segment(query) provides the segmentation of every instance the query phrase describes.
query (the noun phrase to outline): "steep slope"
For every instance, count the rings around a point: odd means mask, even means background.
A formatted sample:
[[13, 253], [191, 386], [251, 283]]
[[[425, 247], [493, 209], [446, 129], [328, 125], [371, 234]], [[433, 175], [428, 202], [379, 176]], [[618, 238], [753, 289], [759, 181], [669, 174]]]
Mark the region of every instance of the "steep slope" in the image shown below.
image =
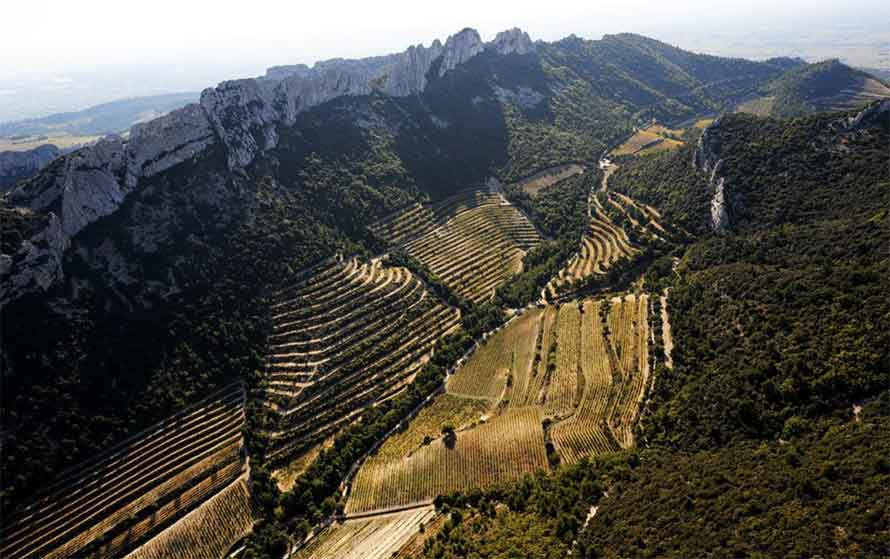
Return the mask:
[[[890, 543], [885, 503], [889, 471], [886, 458], [890, 357], [890, 305], [886, 296], [889, 276], [886, 147], [890, 145], [889, 102], [875, 102], [861, 112], [825, 113], [785, 121], [741, 115], [726, 116], [714, 123], [697, 147], [625, 163], [609, 181], [610, 189], [622, 189], [650, 202], [660, 201], [676, 215], [693, 214], [700, 234], [673, 269], [669, 259], [664, 272], [646, 274], [649, 290], [669, 286], [673, 368], [654, 367], [655, 383], [635, 434], [647, 449], [605, 457], [485, 493], [467, 493], [439, 500], [451, 509], [453, 523], [428, 546], [423, 557], [465, 557], [500, 551], [508, 555], [547, 557], [545, 550], [570, 548], [579, 557], [878, 557]], [[723, 178], [730, 219], [718, 235], [711, 231], [709, 218], [714, 177]], [[536, 538], [527, 538], [532, 525], [539, 530]]]
[[45, 144], [28, 151], [0, 151], [0, 193], [7, 191], [20, 180], [28, 178], [36, 174], [53, 160], [61, 154], [60, 150], [54, 145]]
[[[440, 42], [373, 59], [328, 61], [312, 67], [277, 68], [261, 79], [230, 81], [202, 92], [201, 101], [132, 128], [127, 138], [113, 137], [60, 158], [4, 197], [0, 302], [4, 305], [3, 503], [18, 503], [54, 472], [81, 461], [188, 403], [236, 379], [259, 382], [268, 331], [268, 292], [292, 280], [294, 273], [336, 253], [375, 252], [381, 248], [367, 230], [369, 223], [407, 204], [445, 196], [495, 175], [504, 180], [522, 177], [555, 163], [593, 159], [611, 142], [629, 130], [635, 118], [661, 114], [666, 122], [722, 106], [784, 71], [782, 65], [700, 57], [642, 38], [567, 39], [553, 44], [534, 43], [520, 30], [505, 32], [487, 44], [470, 28]], [[737, 74], [741, 67], [751, 79], [715, 84]]]

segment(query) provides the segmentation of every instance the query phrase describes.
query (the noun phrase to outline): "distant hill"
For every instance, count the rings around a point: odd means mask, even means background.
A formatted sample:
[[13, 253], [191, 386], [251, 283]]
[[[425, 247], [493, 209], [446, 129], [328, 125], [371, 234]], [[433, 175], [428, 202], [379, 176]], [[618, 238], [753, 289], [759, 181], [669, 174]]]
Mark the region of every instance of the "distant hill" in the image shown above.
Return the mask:
[[128, 130], [133, 124], [147, 121], [184, 106], [189, 103], [196, 102], [199, 96], [198, 92], [187, 92], [126, 99], [101, 104], [79, 111], [53, 114], [42, 118], [0, 123], [0, 137], [43, 135], [49, 136], [62, 134], [80, 136], [100, 135]]
[[890, 87], [873, 75], [861, 70], [850, 67], [835, 59], [791, 69], [787, 73], [764, 88], [763, 95], [740, 105], [739, 111], [765, 116], [788, 117], [800, 116], [822, 111], [837, 111], [857, 108], [876, 99], [890, 97]]

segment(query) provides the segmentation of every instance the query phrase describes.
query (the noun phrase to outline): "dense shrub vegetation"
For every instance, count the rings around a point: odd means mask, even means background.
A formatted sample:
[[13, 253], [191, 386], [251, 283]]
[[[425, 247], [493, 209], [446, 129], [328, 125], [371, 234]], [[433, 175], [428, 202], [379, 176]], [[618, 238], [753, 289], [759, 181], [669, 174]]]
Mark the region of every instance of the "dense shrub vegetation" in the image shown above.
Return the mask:
[[718, 449], [688, 453], [660, 449], [628, 451], [561, 468], [555, 474], [535, 476], [493, 491], [448, 496], [437, 500], [437, 507], [451, 517], [440, 533], [427, 543], [422, 557], [431, 559], [537, 557], [545, 558], [704, 557], [878, 557], [886, 553], [890, 521], [884, 502], [890, 497], [890, 464], [886, 456], [886, 432], [890, 425], [887, 409], [890, 401], [886, 392], [882, 399], [866, 406], [858, 416], [816, 421], [803, 426], [785, 442], [742, 442]]
[[[782, 122], [739, 115], [725, 118], [716, 129], [734, 213], [733, 230], [720, 236], [705, 233], [706, 208], [697, 219], [703, 180], [690, 172], [691, 151], [625, 161], [613, 185], [681, 220], [705, 236], [688, 248], [676, 276], [667, 255], [656, 259], [645, 276], [651, 290], [671, 287], [668, 305], [674, 342], [673, 369], [658, 366], [654, 394], [638, 434], [649, 448], [601, 459], [484, 494], [452, 496], [439, 502], [444, 511], [457, 509], [440, 535], [426, 545], [425, 557], [508, 557], [527, 553], [534, 557], [564, 556], [573, 543], [575, 557], [880, 557], [890, 546], [890, 520], [886, 509], [890, 472], [886, 455], [890, 332], [888, 234], [886, 159], [880, 148], [890, 141], [886, 120], [871, 121], [849, 130], [839, 125], [841, 116], [826, 115]], [[586, 529], [580, 530], [591, 505], [599, 507]], [[532, 525], [537, 527], [533, 541], [526, 538]]]
[[497, 291], [497, 300], [508, 307], [520, 307], [538, 298], [542, 289], [577, 249], [588, 222], [587, 205], [588, 194], [597, 187], [602, 176], [598, 170], [589, 170], [584, 173], [564, 180], [542, 191], [534, 198], [517, 186], [506, 187], [506, 196], [526, 214], [529, 218], [549, 239], [528, 252], [523, 260], [523, 271], [515, 275]]

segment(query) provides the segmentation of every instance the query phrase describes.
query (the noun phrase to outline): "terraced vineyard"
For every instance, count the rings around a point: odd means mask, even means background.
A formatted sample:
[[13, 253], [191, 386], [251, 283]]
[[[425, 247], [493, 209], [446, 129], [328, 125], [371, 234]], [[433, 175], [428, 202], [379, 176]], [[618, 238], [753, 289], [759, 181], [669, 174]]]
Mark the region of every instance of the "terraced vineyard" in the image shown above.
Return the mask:
[[347, 520], [328, 529], [295, 555], [295, 559], [389, 559], [398, 552], [412, 539], [422, 526], [432, 521], [437, 514], [431, 505], [402, 512], [380, 515], [370, 518]]
[[281, 462], [311, 448], [356, 416], [366, 406], [393, 396], [407, 385], [428, 357], [435, 341], [458, 326], [460, 312], [445, 305], [427, 291], [421, 281], [404, 268], [385, 267], [378, 261], [364, 262], [354, 259], [334, 259], [313, 269], [294, 285], [275, 294], [272, 308], [273, 332], [269, 340], [267, 405], [278, 415], [278, 426], [271, 434], [270, 458]]
[[253, 525], [250, 496], [247, 486], [247, 477], [243, 476], [183, 518], [138, 549], [127, 555], [125, 559], [168, 559], [172, 557], [180, 559], [203, 559], [224, 557], [233, 544], [248, 534]]
[[478, 302], [491, 298], [495, 289], [511, 275], [521, 271], [523, 257], [528, 250], [540, 242], [540, 236], [528, 219], [500, 194], [482, 190], [468, 190], [434, 204], [414, 205], [375, 224], [370, 230], [394, 247], [402, 247], [408, 254], [421, 262], [460, 296]]
[[639, 252], [639, 248], [632, 243], [623, 228], [615, 224], [606, 213], [605, 209], [596, 197], [592, 197], [592, 206], [590, 221], [578, 252], [571, 258], [563, 269], [545, 286], [545, 293], [548, 300], [553, 300], [562, 292], [571, 291], [571, 286], [589, 276], [605, 274], [614, 263], [623, 258], [628, 258]]
[[402, 507], [417, 503], [431, 502], [437, 495], [479, 487], [489, 486], [519, 478], [524, 474], [547, 468], [547, 460], [544, 442], [540, 410], [535, 408], [509, 409], [475, 428], [457, 433], [454, 443], [437, 440], [419, 450], [409, 457], [399, 460], [379, 459], [375, 456], [369, 459], [358, 472], [346, 510], [348, 515], [367, 511]]
[[585, 169], [584, 166], [576, 163], [568, 163], [543, 170], [521, 180], [517, 183], [520, 188], [531, 196], [535, 196], [541, 191], [567, 178], [584, 173]]
[[[244, 474], [243, 438], [245, 392], [242, 385], [236, 384], [218, 392], [205, 400], [134, 436], [103, 454], [64, 473], [34, 502], [6, 519], [0, 550], [0, 556], [11, 559], [40, 557], [46, 559], [88, 556], [111, 557], [120, 556], [154, 536], [190, 512], [213, 500]], [[228, 547], [243, 534], [243, 527], [249, 524], [249, 518], [223, 515], [214, 527], [220, 547]], [[226, 544], [227, 534], [233, 538]]]
[[[646, 295], [630, 295], [610, 302], [608, 335], [600, 315], [600, 303], [588, 300], [526, 311], [488, 339], [448, 381], [447, 391], [410, 423], [408, 429], [391, 437], [359, 468], [346, 509], [348, 515], [428, 503], [439, 494], [488, 486], [548, 467], [542, 421], [550, 420], [549, 435], [562, 461], [574, 462], [586, 455], [611, 451], [634, 444], [632, 430], [649, 379], [648, 350], [648, 300]], [[439, 429], [449, 423], [457, 432], [453, 440]]]

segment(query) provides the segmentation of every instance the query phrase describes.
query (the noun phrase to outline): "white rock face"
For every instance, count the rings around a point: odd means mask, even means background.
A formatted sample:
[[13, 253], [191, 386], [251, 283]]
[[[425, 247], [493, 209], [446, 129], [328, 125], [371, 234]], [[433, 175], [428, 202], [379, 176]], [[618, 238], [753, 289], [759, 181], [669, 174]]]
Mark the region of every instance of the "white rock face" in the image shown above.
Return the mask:
[[69, 244], [69, 238], [63, 233], [61, 221], [54, 213], [50, 213], [47, 226], [29, 239], [23, 241], [14, 255], [0, 255], [0, 306], [27, 293], [47, 289], [63, 277], [62, 262], [63, 255]]
[[[0, 268], [2, 281], [16, 287], [5, 291], [0, 298], [0, 306], [30, 289], [44, 288], [61, 278], [61, 255], [73, 236], [98, 219], [116, 212], [128, 194], [139, 188], [142, 181], [201, 155], [219, 141], [225, 147], [229, 171], [241, 175], [260, 153], [278, 146], [278, 127], [292, 125], [301, 112], [342, 96], [368, 95], [374, 92], [396, 97], [421, 94], [427, 86], [427, 78], [434, 63], [440, 59], [439, 78], [484, 51], [486, 47], [475, 30], [465, 29], [448, 38], [444, 45], [436, 39], [429, 47], [418, 45], [396, 54], [355, 60], [334, 59], [317, 63], [311, 68], [304, 65], [270, 67], [264, 77], [224, 82], [203, 92], [199, 104], [192, 104], [156, 119], [133, 126], [127, 141], [117, 136], [110, 136], [66, 156], [61, 167], [53, 166], [9, 194], [7, 204], [45, 213], [53, 212], [52, 228], [40, 233], [58, 253], [45, 257], [30, 256], [23, 259], [4, 254]], [[490, 46], [499, 54], [528, 53], [534, 48], [527, 34], [515, 29], [500, 33]], [[521, 103], [535, 103], [534, 92], [510, 92]], [[159, 240], [149, 235], [141, 235], [147, 249], [153, 249]], [[448, 126], [443, 120], [436, 125]]]
[[713, 132], [720, 123], [719, 117], [702, 132], [695, 149], [693, 153], [692, 166], [701, 172], [709, 175], [709, 184], [715, 190], [710, 202], [711, 228], [716, 231], [724, 231], [728, 229], [730, 224], [729, 214], [727, 206], [725, 177], [719, 176], [719, 171], [722, 161], [718, 153], [718, 149], [715, 145]]
[[127, 144], [128, 186], [132, 188], [140, 177], [150, 177], [166, 170], [201, 153], [215, 141], [213, 129], [202, 108], [196, 104], [190, 104], [183, 108], [148, 122], [134, 125], [130, 132], [130, 138]]
[[528, 34], [517, 28], [499, 32], [493, 41], [489, 43], [489, 46], [501, 55], [516, 54], [522, 55], [534, 52], [535, 46]]
[[0, 193], [10, 189], [19, 180], [32, 176], [38, 172], [61, 154], [60, 150], [56, 146], [47, 144], [27, 151], [8, 151], [0, 152]]
[[467, 28], [448, 38], [445, 45], [442, 64], [439, 69], [439, 76], [441, 77], [461, 64], [469, 60], [484, 50], [485, 46], [476, 30]]
[[724, 189], [725, 181], [725, 177], [717, 177], [717, 173], [722, 159], [714, 168], [712, 172], [710, 182], [714, 187], [714, 194], [711, 200], [710, 206], [711, 218], [711, 227], [716, 231], [723, 231], [728, 227], [729, 222], [725, 199]]
[[311, 68], [302, 65], [272, 68], [261, 80], [248, 79], [225, 82], [202, 93], [200, 102], [214, 129], [227, 148], [230, 170], [242, 169], [249, 165], [260, 152], [274, 148], [278, 141], [277, 127], [292, 125], [301, 112], [339, 97], [366, 95], [376, 92], [395, 97], [403, 97], [422, 93], [427, 85], [427, 76], [434, 62], [441, 57], [442, 61], [438, 72], [440, 77], [483, 51], [485, 46], [476, 30], [466, 29], [448, 38], [444, 46], [437, 39], [428, 48], [417, 44], [398, 54], [354, 60], [336, 59], [318, 62]]

